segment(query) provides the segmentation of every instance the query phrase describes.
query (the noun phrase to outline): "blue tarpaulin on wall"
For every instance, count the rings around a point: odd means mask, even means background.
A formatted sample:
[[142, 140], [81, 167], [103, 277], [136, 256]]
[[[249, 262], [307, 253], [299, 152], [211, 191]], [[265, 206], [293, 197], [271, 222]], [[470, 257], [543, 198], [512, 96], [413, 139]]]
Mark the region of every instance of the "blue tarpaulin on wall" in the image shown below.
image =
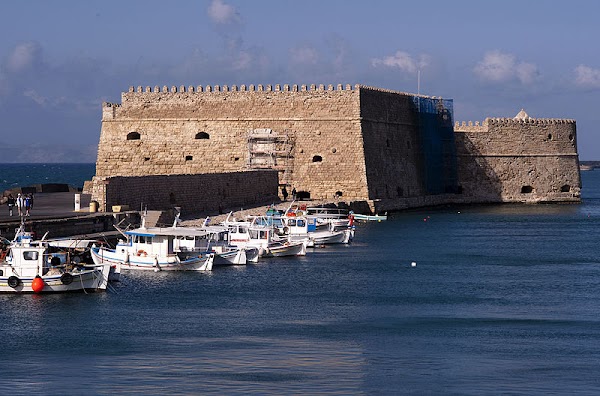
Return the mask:
[[455, 193], [458, 189], [456, 149], [454, 139], [453, 120], [453, 100], [447, 99], [413, 96], [419, 130], [424, 187], [429, 194]]

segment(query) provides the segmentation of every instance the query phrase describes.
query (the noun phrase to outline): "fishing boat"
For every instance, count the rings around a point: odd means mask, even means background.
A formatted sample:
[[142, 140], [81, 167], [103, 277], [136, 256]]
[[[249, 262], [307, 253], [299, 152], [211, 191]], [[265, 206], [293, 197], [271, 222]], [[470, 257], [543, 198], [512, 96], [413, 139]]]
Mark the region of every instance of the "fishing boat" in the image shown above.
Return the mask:
[[114, 249], [98, 246], [92, 246], [91, 253], [94, 263], [101, 264], [120, 265], [121, 269], [136, 270], [173, 271], [212, 271], [215, 254], [209, 251], [187, 251], [183, 249], [176, 249], [177, 244], [176, 240], [206, 235], [206, 231], [177, 227], [146, 227], [142, 224], [141, 228], [125, 231], [120, 230], [127, 240], [119, 240]]
[[[52, 239], [48, 240], [49, 251], [52, 252], [54, 256], [61, 257], [68, 257], [70, 261], [79, 265], [86, 266], [94, 263], [91, 254], [91, 250], [92, 246], [104, 243], [104, 242], [93, 239], [73, 238], [61, 238], [57, 239]], [[109, 273], [109, 282], [113, 282], [120, 281], [121, 269], [119, 264], [112, 264]]]
[[347, 228], [339, 230], [335, 230], [332, 222], [328, 228], [317, 228], [317, 218], [312, 216], [299, 216], [294, 213], [287, 212], [286, 216], [282, 216], [278, 218], [273, 218], [273, 221], [279, 224], [277, 228], [280, 239], [286, 239], [289, 241], [299, 241], [308, 240], [308, 246], [314, 246], [326, 244], [347, 244], [354, 238], [354, 228]]
[[276, 240], [275, 233], [275, 228], [273, 224], [269, 222], [267, 218], [263, 217], [253, 217], [251, 221], [241, 221], [231, 220], [231, 212], [222, 224], [229, 229], [230, 243], [246, 249], [256, 249], [260, 257], [275, 257], [306, 255], [306, 248], [308, 244], [308, 240], [293, 242], [286, 239]]
[[34, 240], [32, 235], [23, 231], [22, 226], [9, 246], [4, 243], [0, 249], [0, 293], [55, 293], [62, 292], [106, 290], [111, 265], [103, 264], [91, 267], [84, 267], [67, 259], [63, 261], [60, 255], [53, 255], [49, 250], [49, 246], [47, 240]]
[[281, 257], [298, 256], [302, 256], [306, 255], [306, 251], [308, 243], [308, 241], [302, 241], [292, 242], [287, 241], [283, 242], [272, 242], [268, 244], [265, 254], [266, 257]]
[[359, 214], [351, 213], [354, 217], [355, 220], [362, 221], [378, 221], [378, 222], [387, 220], [387, 213], [383, 215], [379, 215], [377, 214], [373, 215]]

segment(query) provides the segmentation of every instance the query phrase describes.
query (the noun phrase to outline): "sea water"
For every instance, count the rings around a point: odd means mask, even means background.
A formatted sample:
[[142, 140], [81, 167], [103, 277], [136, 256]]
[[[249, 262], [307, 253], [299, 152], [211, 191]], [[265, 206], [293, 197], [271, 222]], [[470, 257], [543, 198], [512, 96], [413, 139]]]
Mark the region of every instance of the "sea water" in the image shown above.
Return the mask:
[[600, 172], [583, 172], [583, 202], [579, 204], [461, 206], [393, 213], [387, 221], [359, 224], [353, 244], [311, 249], [306, 257], [265, 259], [254, 265], [215, 268], [211, 273], [129, 272], [107, 292], [59, 295], [0, 295], [0, 330], [4, 360], [0, 372], [0, 387], [11, 394], [257, 394], [271, 395], [294, 394], [415, 394], [449, 394], [472, 395], [497, 394], [555, 395], [600, 393], [600, 265], [597, 246], [600, 239]]
[[4, 191], [14, 188], [31, 186], [37, 184], [43, 184], [54, 183], [67, 184], [78, 188], [82, 188], [85, 181], [90, 180], [95, 174], [95, 163], [86, 163], [82, 164], [76, 163], [50, 163], [46, 164], [40, 163], [35, 164], [0, 164], [0, 194]]

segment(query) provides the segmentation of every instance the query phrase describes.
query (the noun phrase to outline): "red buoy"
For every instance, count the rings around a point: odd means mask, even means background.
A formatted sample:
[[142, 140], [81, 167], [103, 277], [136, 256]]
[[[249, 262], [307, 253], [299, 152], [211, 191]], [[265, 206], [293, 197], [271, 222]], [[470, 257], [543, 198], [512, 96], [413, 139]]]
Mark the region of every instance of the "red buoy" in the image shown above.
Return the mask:
[[32, 289], [35, 293], [39, 293], [44, 289], [45, 285], [45, 284], [42, 278], [39, 275], [34, 278], [31, 285]]

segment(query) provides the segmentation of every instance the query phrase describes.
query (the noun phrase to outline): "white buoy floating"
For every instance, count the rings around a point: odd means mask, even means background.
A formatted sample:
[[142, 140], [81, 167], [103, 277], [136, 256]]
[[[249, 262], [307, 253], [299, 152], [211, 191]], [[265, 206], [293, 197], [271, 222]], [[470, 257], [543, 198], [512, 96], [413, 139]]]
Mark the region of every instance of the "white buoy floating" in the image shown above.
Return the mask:
[[416, 267], [417, 265], [417, 263], [413, 261], [412, 263], [411, 261], [411, 267]]

